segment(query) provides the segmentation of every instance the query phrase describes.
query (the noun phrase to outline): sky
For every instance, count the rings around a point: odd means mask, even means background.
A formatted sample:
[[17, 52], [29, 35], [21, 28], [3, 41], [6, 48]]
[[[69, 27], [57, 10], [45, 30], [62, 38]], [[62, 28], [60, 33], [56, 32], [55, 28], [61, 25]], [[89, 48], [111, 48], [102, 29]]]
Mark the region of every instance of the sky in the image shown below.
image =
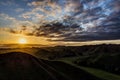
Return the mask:
[[20, 38], [25, 38], [28, 42], [30, 44], [42, 44], [49, 45], [53, 44], [60, 45], [67, 45], [65, 44], [74, 45], [91, 44], [104, 43], [108, 43], [106, 42], [112, 43], [116, 43], [120, 44], [120, 0], [0, 0], [0, 44], [6, 43], [10, 44], [11, 43], [17, 43]]

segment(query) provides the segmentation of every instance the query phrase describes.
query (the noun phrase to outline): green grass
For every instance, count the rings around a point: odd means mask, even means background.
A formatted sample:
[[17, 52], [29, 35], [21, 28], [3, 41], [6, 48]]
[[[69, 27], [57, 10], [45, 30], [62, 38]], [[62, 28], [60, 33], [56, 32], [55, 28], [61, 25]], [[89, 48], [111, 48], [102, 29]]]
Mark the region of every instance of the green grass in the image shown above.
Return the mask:
[[78, 60], [78, 56], [75, 60], [75, 56], [74, 58], [69, 59], [71, 58], [69, 58], [57, 60], [57, 61], [61, 61], [65, 63], [69, 64], [73, 66], [81, 69], [95, 76], [105, 80], [120, 80], [120, 75], [113, 74], [105, 71], [93, 68], [86, 67], [80, 66], [77, 65], [72, 62], [75, 61], [77, 58]]
[[120, 80], [120, 76], [118, 75], [114, 75], [116, 74], [109, 73], [105, 71], [97, 69], [86, 67], [81, 67], [80, 65], [80, 68], [96, 76], [100, 78], [102, 78], [106, 80]]

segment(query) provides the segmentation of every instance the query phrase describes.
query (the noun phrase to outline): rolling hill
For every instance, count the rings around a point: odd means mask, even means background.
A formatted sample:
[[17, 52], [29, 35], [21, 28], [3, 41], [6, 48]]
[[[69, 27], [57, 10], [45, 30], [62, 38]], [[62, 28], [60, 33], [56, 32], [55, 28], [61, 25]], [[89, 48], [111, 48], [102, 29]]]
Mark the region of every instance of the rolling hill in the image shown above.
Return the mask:
[[103, 80], [101, 79], [96, 77], [90, 74], [85, 71], [70, 65], [62, 62], [56, 61], [58, 62], [54, 61], [50, 61], [39, 59], [38, 59], [35, 57], [31, 55], [25, 53], [17, 52], [10, 52], [12, 53], [0, 54], [0, 80]]

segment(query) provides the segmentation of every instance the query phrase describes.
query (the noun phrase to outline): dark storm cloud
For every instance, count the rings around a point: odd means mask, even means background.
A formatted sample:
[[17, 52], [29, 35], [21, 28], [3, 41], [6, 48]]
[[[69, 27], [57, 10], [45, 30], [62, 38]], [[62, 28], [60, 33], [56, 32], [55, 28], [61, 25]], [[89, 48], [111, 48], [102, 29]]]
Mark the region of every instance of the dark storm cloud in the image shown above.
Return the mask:
[[92, 32], [86, 32], [88, 33], [84, 33], [73, 35], [65, 35], [67, 36], [62, 39], [52, 40], [54, 39], [47, 39], [50, 41], [71, 41], [75, 42], [82, 41], [80, 42], [89, 41], [93, 41], [96, 40], [94, 41], [99, 40], [114, 40], [119, 38], [117, 37], [120, 37], [120, 36], [119, 36], [120, 32], [110, 32], [112, 33], [108, 32], [110, 33], [106, 32], [94, 32], [90, 33]]
[[[35, 27], [34, 25], [34, 29], [33, 32], [29, 35], [40, 36], [52, 37], [50, 38], [55, 37], [63, 37], [67, 34], [70, 33], [70, 34], [75, 31], [78, 30], [78, 27], [80, 31], [81, 30], [83, 29], [78, 26], [80, 25], [74, 24], [62, 25], [64, 24], [57, 22], [52, 23], [54, 22], [50, 23], [52, 24], [48, 23], [50, 24], [45, 24], [39, 27]], [[59, 28], [58, 29], [58, 27], [59, 27]]]
[[[40, 18], [38, 18], [39, 24], [38, 26], [34, 26], [32, 32], [28, 33], [30, 32], [28, 32], [24, 34], [32, 36], [31, 35], [39, 37], [40, 36], [44, 36], [50, 39], [47, 40], [54, 41], [82, 41], [101, 40], [109, 40], [120, 39], [120, 35], [119, 37], [120, 31], [120, 0], [36, 0], [38, 1], [34, 1], [28, 4], [30, 6], [32, 6], [36, 9], [32, 11], [32, 13], [36, 10], [40, 12], [39, 14]], [[26, 31], [26, 27], [24, 27], [18, 32], [22, 32]], [[33, 13], [35, 14], [37, 12]], [[43, 12], [44, 14], [44, 15], [42, 14]], [[29, 16], [28, 14], [27, 16]]]

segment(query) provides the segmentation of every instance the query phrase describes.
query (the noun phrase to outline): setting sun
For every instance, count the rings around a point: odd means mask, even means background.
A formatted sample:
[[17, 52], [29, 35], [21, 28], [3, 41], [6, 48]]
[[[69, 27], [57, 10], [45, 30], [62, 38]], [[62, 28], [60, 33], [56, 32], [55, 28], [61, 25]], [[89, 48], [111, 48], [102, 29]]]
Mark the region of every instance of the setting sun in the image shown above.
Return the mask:
[[28, 41], [24, 38], [20, 38], [18, 42], [20, 44], [26, 44], [27, 42]]

